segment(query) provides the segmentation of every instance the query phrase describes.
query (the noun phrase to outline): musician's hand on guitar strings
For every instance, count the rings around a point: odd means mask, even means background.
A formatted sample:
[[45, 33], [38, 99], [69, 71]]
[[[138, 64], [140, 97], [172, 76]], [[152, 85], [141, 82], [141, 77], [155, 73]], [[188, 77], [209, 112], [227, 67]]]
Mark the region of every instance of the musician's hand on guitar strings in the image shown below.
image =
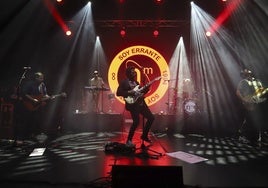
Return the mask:
[[129, 90], [131, 91], [128, 91], [128, 94], [132, 96], [135, 96], [137, 92], [133, 90]]
[[39, 100], [35, 99], [33, 99], [33, 101], [35, 104], [39, 103]]

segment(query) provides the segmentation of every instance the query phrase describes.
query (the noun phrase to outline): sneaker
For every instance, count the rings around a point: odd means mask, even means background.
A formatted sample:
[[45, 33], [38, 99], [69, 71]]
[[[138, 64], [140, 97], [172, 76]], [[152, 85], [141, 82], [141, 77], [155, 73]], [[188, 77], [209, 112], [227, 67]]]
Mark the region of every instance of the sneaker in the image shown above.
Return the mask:
[[153, 142], [147, 137], [141, 136], [141, 139], [146, 142], [151, 144]]
[[135, 145], [136, 144], [132, 143], [133, 142], [129, 140], [126, 142], [126, 146], [129, 147], [135, 147]]

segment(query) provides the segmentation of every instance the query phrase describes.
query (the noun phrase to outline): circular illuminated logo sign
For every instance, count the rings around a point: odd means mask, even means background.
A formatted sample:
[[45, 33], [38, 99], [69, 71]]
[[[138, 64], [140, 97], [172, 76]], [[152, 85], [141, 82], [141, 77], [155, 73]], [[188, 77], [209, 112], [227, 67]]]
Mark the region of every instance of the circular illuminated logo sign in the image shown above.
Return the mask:
[[[145, 102], [146, 102], [148, 106], [152, 105], [158, 102], [164, 95], [168, 88], [168, 83], [169, 82], [165, 81], [170, 79], [170, 73], [168, 65], [166, 61], [162, 55], [157, 51], [149, 47], [137, 45], [138, 46], [132, 46], [122, 50], [113, 59], [109, 68], [108, 75], [108, 81], [112, 92], [115, 93], [119, 85], [119, 82], [126, 79], [125, 71], [128, 66], [134, 66], [136, 70], [137, 74], [137, 80], [140, 84], [142, 86], [149, 83], [151, 84], [150, 91], [146, 94], [145, 98]], [[115, 96], [120, 102], [124, 103], [124, 98]]]

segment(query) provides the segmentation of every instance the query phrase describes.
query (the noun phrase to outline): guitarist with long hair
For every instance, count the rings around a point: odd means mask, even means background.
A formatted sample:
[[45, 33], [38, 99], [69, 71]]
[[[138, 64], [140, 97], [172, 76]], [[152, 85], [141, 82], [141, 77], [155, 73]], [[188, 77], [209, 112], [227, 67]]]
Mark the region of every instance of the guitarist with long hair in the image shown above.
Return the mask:
[[245, 132], [246, 137], [252, 142], [261, 141], [262, 141], [262, 130], [264, 127], [265, 120], [264, 119], [264, 105], [267, 99], [267, 95], [268, 89], [263, 86], [262, 82], [254, 77], [252, 71], [248, 69], [242, 69], [241, 74], [242, 79], [238, 84], [236, 94], [240, 99], [244, 107], [245, 111], [245, 117], [243, 121], [242, 127], [244, 131], [240, 130], [240, 131]]
[[[144, 127], [143, 128], [143, 132], [141, 136], [142, 140], [148, 143], [152, 143], [148, 136], [149, 131], [153, 122], [155, 118], [154, 116], [147, 105], [144, 100], [144, 96], [149, 90], [149, 85], [141, 90], [138, 91], [134, 89], [140, 86], [136, 79], [137, 75], [135, 68], [136, 67], [130, 66], [126, 68], [126, 76], [127, 78], [119, 83], [119, 87], [118, 87], [116, 95], [121, 96], [125, 98], [125, 108], [130, 112], [133, 122], [130, 128], [127, 139], [126, 144], [129, 147], [135, 147], [135, 145], [132, 141], [135, 131], [139, 124], [140, 121], [139, 118], [140, 113], [144, 118], [148, 119], [147, 120]], [[126, 100], [129, 98], [133, 98], [133, 100]]]

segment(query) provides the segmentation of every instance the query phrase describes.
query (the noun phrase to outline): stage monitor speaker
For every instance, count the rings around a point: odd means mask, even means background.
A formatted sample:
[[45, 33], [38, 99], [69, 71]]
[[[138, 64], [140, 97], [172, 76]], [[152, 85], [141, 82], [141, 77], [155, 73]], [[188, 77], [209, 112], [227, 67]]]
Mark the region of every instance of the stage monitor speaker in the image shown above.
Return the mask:
[[113, 165], [112, 170], [112, 188], [147, 188], [151, 187], [174, 188], [182, 188], [183, 186], [182, 166], [138, 166], [118, 165]]

